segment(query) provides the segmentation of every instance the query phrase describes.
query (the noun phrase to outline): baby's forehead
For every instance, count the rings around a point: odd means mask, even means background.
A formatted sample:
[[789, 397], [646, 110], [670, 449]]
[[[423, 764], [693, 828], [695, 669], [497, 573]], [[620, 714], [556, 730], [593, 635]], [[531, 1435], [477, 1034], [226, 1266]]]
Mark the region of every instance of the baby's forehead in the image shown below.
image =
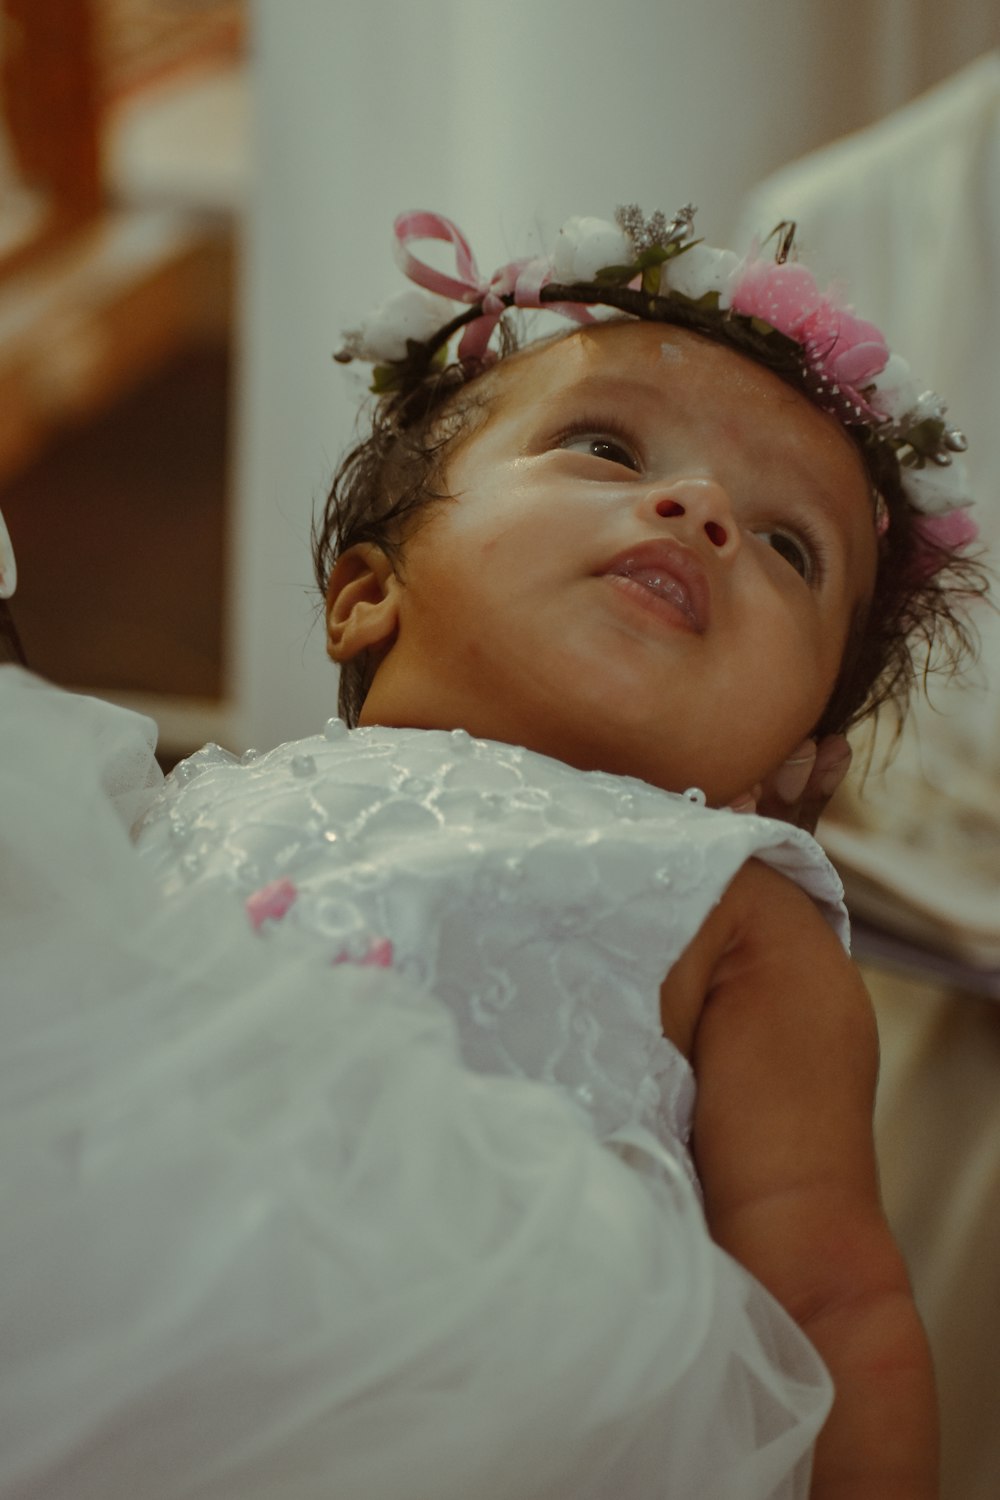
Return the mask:
[[701, 334], [669, 324], [633, 319], [617, 318], [556, 335], [527, 346], [494, 368], [499, 379], [494, 399], [497, 404], [528, 405], [580, 387], [597, 390], [604, 384], [634, 397], [678, 396], [707, 389], [737, 401], [742, 397], [785, 407], [801, 401], [814, 410], [807, 399], [770, 371], [740, 352]]
[[663, 323], [633, 319], [614, 319], [571, 331], [529, 346], [494, 367], [498, 383], [486, 402], [494, 411], [527, 421], [570, 403], [607, 402], [638, 417], [647, 412], [653, 423], [668, 419], [674, 427], [693, 424], [739, 442], [740, 434], [752, 450], [766, 446], [769, 438], [779, 446], [807, 447], [820, 465], [826, 452], [833, 463], [858, 462], [856, 449], [841, 424], [784, 379], [749, 356], [701, 333]]

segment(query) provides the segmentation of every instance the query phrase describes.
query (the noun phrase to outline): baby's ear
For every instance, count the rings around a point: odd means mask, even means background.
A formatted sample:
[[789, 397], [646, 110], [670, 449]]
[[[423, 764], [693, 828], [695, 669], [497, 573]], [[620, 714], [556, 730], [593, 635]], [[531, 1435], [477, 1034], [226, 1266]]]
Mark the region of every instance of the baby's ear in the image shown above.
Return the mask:
[[392, 563], [383, 550], [374, 543], [359, 543], [347, 549], [337, 560], [330, 575], [326, 597], [327, 653], [335, 662], [344, 663], [364, 652], [380, 654], [391, 645], [397, 631], [400, 585]]

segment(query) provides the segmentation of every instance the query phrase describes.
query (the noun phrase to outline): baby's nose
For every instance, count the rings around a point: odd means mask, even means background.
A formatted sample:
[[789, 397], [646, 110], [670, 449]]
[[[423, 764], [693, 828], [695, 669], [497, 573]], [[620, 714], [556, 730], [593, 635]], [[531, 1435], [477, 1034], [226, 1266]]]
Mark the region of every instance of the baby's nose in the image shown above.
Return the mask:
[[704, 537], [715, 551], [729, 553], [739, 547], [739, 533], [729, 496], [724, 486], [712, 479], [696, 478], [673, 482], [658, 489], [649, 496], [655, 515], [675, 523], [670, 529], [680, 535], [687, 533], [689, 542]]

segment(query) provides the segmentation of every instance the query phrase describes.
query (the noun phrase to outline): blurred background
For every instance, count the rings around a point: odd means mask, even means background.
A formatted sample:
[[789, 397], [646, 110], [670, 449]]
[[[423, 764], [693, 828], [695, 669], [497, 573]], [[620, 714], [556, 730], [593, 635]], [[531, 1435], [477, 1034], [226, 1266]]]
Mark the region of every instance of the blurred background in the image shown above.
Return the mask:
[[93, 689], [153, 712], [167, 756], [214, 738], [238, 749], [314, 732], [335, 704], [335, 675], [324, 659], [307, 551], [310, 515], [351, 432], [359, 385], [330, 361], [342, 329], [399, 285], [389, 248], [391, 219], [403, 207], [431, 207], [458, 220], [485, 269], [550, 239], [570, 212], [609, 216], [622, 200], [670, 210], [693, 198], [709, 242], [728, 242], [753, 187], [788, 162], [876, 121], [989, 50], [1000, 34], [993, 0], [617, 0], [419, 0], [1, 0], [0, 79], [0, 497], [20, 563], [15, 618], [32, 665], [60, 683]]
[[[548, 244], [569, 214], [609, 216], [621, 201], [669, 211], [692, 199], [708, 242], [738, 244], [785, 216], [797, 217], [808, 263], [848, 282], [858, 306], [951, 402], [968, 434], [987, 540], [1000, 547], [1000, 55], [1000, 12], [994, 0], [396, 0], [0, 0], [0, 502], [19, 562], [12, 612], [31, 666], [47, 677], [154, 715], [165, 765], [211, 738], [237, 751], [315, 732], [336, 706], [336, 673], [326, 660], [308, 547], [310, 520], [352, 431], [364, 378], [331, 363], [342, 331], [401, 284], [389, 250], [392, 218], [403, 208], [431, 208], [458, 221], [484, 270]], [[884, 1030], [885, 1074], [879, 1124], [889, 1207], [908, 1254], [936, 1348], [945, 1409], [946, 1500], [997, 1500], [1000, 1452], [994, 1417], [1000, 1374], [993, 1333], [1000, 1309], [1000, 1025], [988, 997], [1000, 997], [1000, 629], [983, 615], [984, 662], [970, 684], [917, 713], [889, 779], [842, 795], [827, 840], [845, 875]]]

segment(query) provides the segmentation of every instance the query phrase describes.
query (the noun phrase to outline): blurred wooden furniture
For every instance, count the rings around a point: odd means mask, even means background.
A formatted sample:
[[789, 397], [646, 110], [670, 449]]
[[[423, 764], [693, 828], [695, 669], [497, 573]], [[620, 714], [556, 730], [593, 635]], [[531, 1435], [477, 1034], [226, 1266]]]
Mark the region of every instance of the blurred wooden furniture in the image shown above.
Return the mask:
[[[183, 175], [175, 170], [171, 197], [142, 192], [141, 173], [132, 172], [128, 197], [115, 193], [108, 162], [120, 122], [140, 117], [144, 99], [224, 65], [233, 73], [239, 61], [244, 25], [241, 0], [210, 0], [196, 7], [166, 5], [160, 0], [0, 0], [0, 502], [11, 485], [8, 518], [17, 550], [16, 512], [25, 474], [87, 425], [100, 421], [160, 371], [200, 349], [224, 349], [229, 341], [237, 227], [231, 196], [216, 206], [201, 188], [185, 202]], [[155, 714], [179, 749], [219, 734], [227, 720], [224, 687], [215, 699], [196, 701], [175, 690], [163, 700], [123, 675], [123, 692], [101, 680], [99, 690]], [[169, 625], [162, 621], [153, 638], [169, 651]], [[221, 594], [225, 584], [220, 565], [218, 576], [204, 585]], [[21, 567], [23, 608], [31, 606]], [[35, 212], [14, 217], [28, 199]], [[43, 668], [61, 681], [57, 665]], [[74, 687], [94, 685], [68, 677]]]
[[102, 410], [177, 351], [201, 339], [223, 337], [226, 328], [232, 268], [232, 238], [220, 229], [191, 223], [176, 209], [104, 211], [46, 248], [45, 255], [22, 260], [15, 271], [0, 279], [0, 484], [30, 463], [56, 431]]

